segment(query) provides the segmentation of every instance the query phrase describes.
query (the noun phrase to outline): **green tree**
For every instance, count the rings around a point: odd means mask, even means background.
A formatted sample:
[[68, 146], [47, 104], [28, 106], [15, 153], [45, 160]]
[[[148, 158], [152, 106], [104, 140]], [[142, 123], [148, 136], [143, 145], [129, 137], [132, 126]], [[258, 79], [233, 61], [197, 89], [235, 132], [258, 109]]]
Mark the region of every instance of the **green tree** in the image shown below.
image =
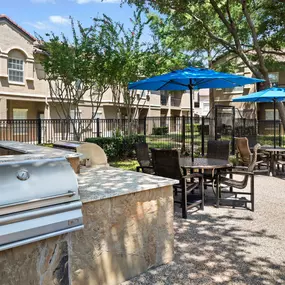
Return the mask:
[[122, 118], [122, 109], [125, 113], [127, 126], [127, 134], [130, 135], [134, 128], [135, 118], [138, 117], [139, 113], [146, 102], [145, 97], [136, 90], [128, 90], [128, 84], [143, 78], [169, 71], [174, 68], [181, 68], [187, 66], [187, 57], [182, 54], [175, 54], [170, 50], [161, 45], [158, 38], [153, 37], [150, 42], [144, 42], [142, 36], [144, 31], [150, 20], [145, 18], [142, 9], [137, 9], [130, 20], [132, 28], [126, 29], [123, 24], [114, 21], [104, 14], [102, 18], [95, 18], [94, 21], [104, 31], [103, 36], [104, 48], [111, 58], [111, 68], [112, 72], [108, 79], [108, 84], [112, 90], [113, 98], [113, 102], [117, 110], [117, 118]]
[[[107, 79], [110, 71], [108, 68], [111, 57], [102, 50], [102, 30], [98, 26], [94, 25], [86, 29], [78, 22], [76, 26], [71, 18], [71, 26], [73, 37], [71, 43], [64, 34], [60, 37], [52, 33], [46, 35], [49, 39], [45, 41], [39, 36], [40, 43], [39, 47], [42, 51], [41, 62], [44, 68], [45, 74], [45, 78], [49, 85], [50, 96], [52, 103], [60, 118], [68, 119], [70, 123], [74, 136], [74, 140], [80, 140], [83, 133], [89, 130], [99, 108], [103, 97], [108, 88]], [[81, 120], [80, 104], [85, 101], [90, 105], [92, 112], [87, 124]]]
[[[268, 73], [269, 68], [274, 67], [282, 68], [278, 62], [278, 56], [285, 56], [284, 50], [285, 8], [284, 1], [278, 0], [261, 0], [257, 1], [239, 0], [171, 0], [167, 1], [163, 0], [152, 1], [140, 0], [122, 0], [130, 4], [135, 4], [146, 9], [150, 7], [157, 10], [160, 14], [173, 18], [173, 23], [184, 35], [188, 35], [187, 39], [193, 43], [188, 47], [192, 50], [206, 49], [202, 39], [216, 50], [221, 50], [225, 54], [229, 55], [233, 61], [237, 58], [242, 61], [243, 65], [249, 68], [256, 77], [265, 79], [267, 87], [270, 85]], [[285, 112], [283, 103], [278, 103], [278, 110], [284, 127], [285, 125]]]

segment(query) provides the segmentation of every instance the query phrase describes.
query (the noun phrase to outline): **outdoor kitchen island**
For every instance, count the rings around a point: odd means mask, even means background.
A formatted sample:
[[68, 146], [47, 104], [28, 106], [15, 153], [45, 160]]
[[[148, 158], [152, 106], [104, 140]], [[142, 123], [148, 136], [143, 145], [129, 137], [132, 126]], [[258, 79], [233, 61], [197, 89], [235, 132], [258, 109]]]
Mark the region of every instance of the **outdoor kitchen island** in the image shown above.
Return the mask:
[[[173, 257], [173, 195], [172, 186], [176, 181], [164, 178], [108, 167], [100, 167], [96, 168], [83, 168], [78, 176], [79, 192], [82, 205], [84, 229], [57, 236], [6, 250], [0, 252], [0, 285], [25, 284], [66, 284], [75, 285], [118, 284], [139, 274], [152, 267], [170, 262]], [[18, 149], [14, 144], [13, 150]]]

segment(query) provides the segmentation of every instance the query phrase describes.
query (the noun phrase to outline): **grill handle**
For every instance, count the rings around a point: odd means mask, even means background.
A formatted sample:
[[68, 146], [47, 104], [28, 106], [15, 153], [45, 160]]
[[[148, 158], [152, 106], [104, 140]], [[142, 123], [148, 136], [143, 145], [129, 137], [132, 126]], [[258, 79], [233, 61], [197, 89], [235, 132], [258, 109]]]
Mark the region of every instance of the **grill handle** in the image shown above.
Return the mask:
[[77, 194], [73, 191], [69, 191], [66, 193], [55, 195], [53, 195], [45, 197], [35, 199], [27, 200], [19, 202], [6, 204], [0, 206], [0, 210], [1, 209], [9, 207], [18, 206], [33, 203], [47, 200], [60, 198], [67, 197], [71, 197]]

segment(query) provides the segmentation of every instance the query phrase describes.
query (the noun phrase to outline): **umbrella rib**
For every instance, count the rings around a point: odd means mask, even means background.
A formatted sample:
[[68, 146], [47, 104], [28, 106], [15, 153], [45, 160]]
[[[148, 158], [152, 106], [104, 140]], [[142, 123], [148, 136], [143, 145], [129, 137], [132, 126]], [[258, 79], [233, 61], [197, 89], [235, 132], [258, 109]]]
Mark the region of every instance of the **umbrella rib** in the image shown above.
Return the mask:
[[197, 82], [198, 83], [193, 86], [198, 86], [199, 84], [203, 84], [208, 83], [212, 81], [217, 80], [217, 79], [226, 81], [231, 83], [236, 86], [240, 86], [239, 85], [235, 83], [230, 80], [223, 78], [211, 78], [207, 80], [203, 79]]
[[161, 88], [162, 88], [169, 83], [174, 83], [178, 85], [184, 86], [188, 86], [188, 85], [177, 82], [174, 80], [170, 80], [166, 82], [158, 88], [155, 90], [161, 90]]

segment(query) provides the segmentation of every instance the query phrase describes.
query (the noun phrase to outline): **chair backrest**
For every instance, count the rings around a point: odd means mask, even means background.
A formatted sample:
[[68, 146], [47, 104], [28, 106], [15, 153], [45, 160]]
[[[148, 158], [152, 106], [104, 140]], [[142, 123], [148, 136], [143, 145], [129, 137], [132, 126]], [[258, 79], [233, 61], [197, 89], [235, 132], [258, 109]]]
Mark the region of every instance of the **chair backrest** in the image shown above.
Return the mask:
[[207, 146], [207, 158], [222, 159], [227, 160], [229, 159], [230, 149], [230, 141], [223, 141], [213, 140], [209, 140]]
[[159, 176], [180, 180], [182, 177], [182, 173], [179, 159], [180, 155], [177, 149], [151, 149], [152, 157], [152, 161], [155, 174]]
[[136, 144], [135, 145], [135, 150], [137, 159], [141, 167], [142, 166], [151, 166], [151, 160], [150, 160], [148, 144], [146, 143], [138, 143]]
[[248, 139], [245, 137], [236, 137], [235, 140], [236, 150], [239, 155], [241, 159], [243, 164], [247, 166], [250, 164], [251, 158], [251, 154], [249, 146]]
[[248, 171], [252, 172], [254, 169], [256, 165], [257, 159], [257, 154], [258, 150], [262, 147], [261, 146], [259, 143], [255, 145], [253, 149], [253, 153], [252, 158], [250, 162], [248, 167]]
[[247, 137], [249, 146], [250, 148], [254, 147], [257, 143], [257, 136], [255, 135], [248, 135]]
[[[257, 160], [257, 156], [258, 148], [259, 150], [261, 146], [260, 144], [256, 144], [253, 149], [253, 153], [252, 158], [249, 164], [247, 171], [252, 172], [253, 172], [254, 169], [256, 165]], [[246, 187], [248, 182], [249, 176], [247, 173], [244, 177], [245, 178], [241, 181], [239, 182], [242, 184], [242, 188], [245, 188]]]

